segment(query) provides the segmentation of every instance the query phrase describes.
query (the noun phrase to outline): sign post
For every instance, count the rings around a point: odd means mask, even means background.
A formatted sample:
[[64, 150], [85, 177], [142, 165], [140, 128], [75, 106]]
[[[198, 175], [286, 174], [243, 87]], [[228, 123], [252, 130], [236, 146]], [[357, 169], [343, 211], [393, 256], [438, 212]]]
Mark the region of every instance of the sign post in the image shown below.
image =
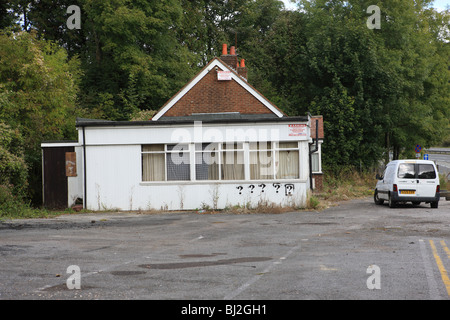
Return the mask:
[[421, 151], [421, 146], [417, 144], [415, 147], [415, 151], [416, 153], [420, 153]]
[[416, 157], [418, 159], [420, 159], [421, 146], [417, 144], [415, 147]]

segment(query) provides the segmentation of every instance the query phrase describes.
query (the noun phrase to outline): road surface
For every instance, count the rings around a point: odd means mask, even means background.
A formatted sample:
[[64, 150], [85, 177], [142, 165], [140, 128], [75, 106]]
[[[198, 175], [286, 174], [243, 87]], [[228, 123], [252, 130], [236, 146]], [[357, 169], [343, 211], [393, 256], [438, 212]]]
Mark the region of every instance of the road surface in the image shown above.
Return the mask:
[[74, 214], [47, 219], [5, 220], [0, 222], [0, 299], [143, 299], [160, 300], [175, 299], [200, 301], [205, 300], [232, 301], [236, 299], [279, 300], [341, 299], [446, 300], [450, 299], [450, 283], [446, 272], [450, 271], [450, 201], [441, 200], [439, 209], [431, 209], [429, 205], [412, 206], [407, 204], [391, 210], [387, 205], [376, 206], [371, 198], [344, 202], [320, 212], [306, 211], [277, 214], [204, 214], [186, 212], [151, 214], [119, 213]]

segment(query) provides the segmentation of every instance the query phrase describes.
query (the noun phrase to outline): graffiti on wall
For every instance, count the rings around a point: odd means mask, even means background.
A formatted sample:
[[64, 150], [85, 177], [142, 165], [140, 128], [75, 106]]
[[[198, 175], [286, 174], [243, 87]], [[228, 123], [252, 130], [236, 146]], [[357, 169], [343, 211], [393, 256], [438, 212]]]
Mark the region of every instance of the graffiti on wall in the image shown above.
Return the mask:
[[[285, 196], [289, 196], [293, 194], [295, 188], [294, 184], [284, 184]], [[272, 186], [276, 191], [276, 193], [279, 193], [279, 191], [282, 187], [282, 184], [278, 183], [273, 183]], [[262, 183], [263, 184], [258, 184], [257, 187], [259, 188], [260, 192], [264, 192], [266, 187], [266, 184]], [[250, 193], [254, 193], [256, 186], [252, 184], [248, 186], [248, 190], [250, 190]], [[238, 190], [239, 194], [242, 194], [244, 188], [241, 184], [235, 188]]]
[[294, 184], [285, 184], [285, 195], [288, 196], [292, 195], [294, 190]]

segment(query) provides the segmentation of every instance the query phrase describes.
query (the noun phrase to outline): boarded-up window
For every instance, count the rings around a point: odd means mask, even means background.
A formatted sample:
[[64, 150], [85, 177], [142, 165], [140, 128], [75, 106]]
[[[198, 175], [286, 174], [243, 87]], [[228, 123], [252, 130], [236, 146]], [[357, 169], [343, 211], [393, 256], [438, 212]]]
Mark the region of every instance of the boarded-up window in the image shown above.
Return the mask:
[[69, 177], [75, 177], [77, 176], [76, 157], [76, 152], [66, 152], [65, 155], [65, 160], [66, 176]]

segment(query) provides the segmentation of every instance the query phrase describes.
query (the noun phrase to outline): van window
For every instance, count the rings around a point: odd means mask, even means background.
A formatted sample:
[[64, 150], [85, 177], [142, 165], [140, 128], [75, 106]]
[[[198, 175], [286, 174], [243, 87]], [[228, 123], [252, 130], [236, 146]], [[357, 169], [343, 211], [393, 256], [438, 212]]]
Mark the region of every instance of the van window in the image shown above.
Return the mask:
[[415, 173], [414, 164], [412, 163], [402, 163], [399, 165], [398, 174], [398, 178], [415, 178]]
[[418, 169], [418, 178], [421, 179], [435, 179], [436, 177], [436, 173], [434, 169], [433, 165], [429, 164], [419, 164]]

